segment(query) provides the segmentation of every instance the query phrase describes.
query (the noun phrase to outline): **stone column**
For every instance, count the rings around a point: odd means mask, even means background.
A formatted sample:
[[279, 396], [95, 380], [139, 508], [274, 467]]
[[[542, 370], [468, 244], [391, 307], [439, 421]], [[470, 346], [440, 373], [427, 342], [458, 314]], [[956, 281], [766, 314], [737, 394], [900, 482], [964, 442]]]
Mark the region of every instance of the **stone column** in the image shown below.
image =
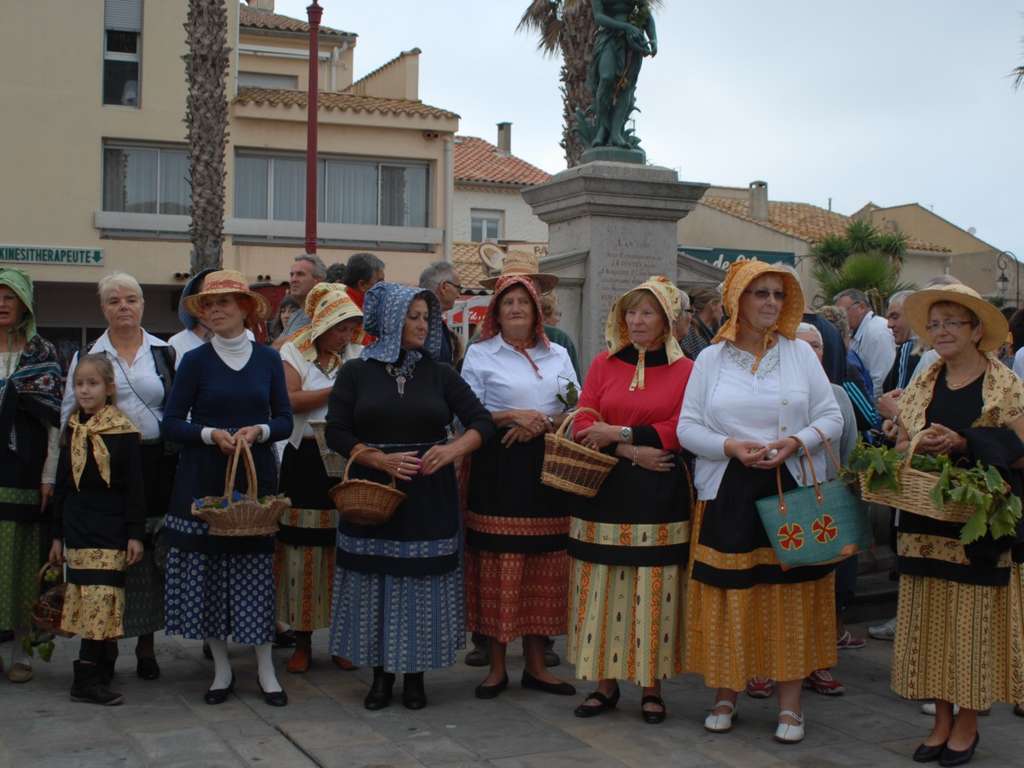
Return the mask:
[[563, 265], [583, 264], [578, 346], [581, 365], [585, 369], [597, 353], [605, 348], [604, 325], [612, 303], [622, 293], [653, 275], [664, 275], [675, 281], [677, 277], [677, 222], [692, 210], [707, 188], [706, 184], [680, 182], [676, 172], [666, 168], [605, 161], [595, 161], [563, 171], [544, 184], [524, 191], [523, 196], [536, 215], [549, 226], [549, 255], [540, 262], [542, 270], [558, 272]]

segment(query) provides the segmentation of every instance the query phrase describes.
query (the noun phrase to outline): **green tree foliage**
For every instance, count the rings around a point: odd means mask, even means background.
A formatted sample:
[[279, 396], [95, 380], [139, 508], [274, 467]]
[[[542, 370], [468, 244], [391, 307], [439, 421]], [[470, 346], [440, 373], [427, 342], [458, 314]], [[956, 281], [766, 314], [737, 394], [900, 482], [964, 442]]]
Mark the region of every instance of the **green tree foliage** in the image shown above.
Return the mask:
[[893, 293], [916, 287], [900, 280], [900, 274], [907, 247], [907, 237], [902, 233], [881, 233], [868, 221], [856, 220], [850, 222], [844, 235], [828, 235], [812, 247], [811, 255], [814, 260], [812, 273], [827, 301], [843, 290], [854, 288], [867, 292], [877, 314], [883, 312], [885, 299]]

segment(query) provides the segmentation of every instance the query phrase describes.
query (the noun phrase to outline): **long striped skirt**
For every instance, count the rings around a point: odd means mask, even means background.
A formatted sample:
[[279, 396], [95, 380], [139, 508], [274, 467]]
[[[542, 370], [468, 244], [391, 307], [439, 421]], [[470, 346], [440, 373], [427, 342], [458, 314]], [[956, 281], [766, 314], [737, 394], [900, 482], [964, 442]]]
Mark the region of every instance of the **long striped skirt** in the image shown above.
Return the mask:
[[[292, 508], [282, 517], [275, 553], [274, 568], [276, 583], [276, 618], [296, 631], [309, 632], [329, 627], [330, 623], [336, 556], [335, 542], [338, 518], [337, 510], [300, 509]], [[322, 542], [316, 543], [317, 537], [322, 537]]]
[[41, 543], [41, 525], [36, 523], [0, 521], [0, 629], [18, 629], [27, 628], [30, 622], [31, 608], [38, 594], [37, 574], [42, 564]]

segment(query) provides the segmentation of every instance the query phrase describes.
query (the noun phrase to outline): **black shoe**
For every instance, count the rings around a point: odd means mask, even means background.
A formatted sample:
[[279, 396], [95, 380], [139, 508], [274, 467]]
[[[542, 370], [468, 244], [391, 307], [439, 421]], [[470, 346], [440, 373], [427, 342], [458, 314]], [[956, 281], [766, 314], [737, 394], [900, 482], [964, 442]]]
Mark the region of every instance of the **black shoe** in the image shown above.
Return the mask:
[[939, 765], [946, 767], [963, 765], [967, 763], [972, 759], [977, 746], [980, 740], [980, 733], [976, 733], [974, 740], [967, 750], [959, 751], [951, 750], [947, 746], [943, 749], [939, 758]]
[[371, 687], [364, 700], [364, 707], [369, 710], [378, 710], [388, 707], [391, 701], [395, 679], [395, 675], [384, 671], [382, 667], [373, 667], [374, 677]]
[[[658, 724], [664, 721], [667, 715], [667, 711], [664, 702], [660, 696], [654, 695], [648, 695], [641, 698], [641, 713], [644, 721], [649, 724]], [[654, 711], [643, 709], [645, 704], [654, 704], [661, 707], [660, 711]]]
[[115, 670], [116, 662], [119, 656], [119, 648], [116, 641], [105, 641], [103, 651], [103, 658], [97, 665], [99, 672], [100, 681], [105, 685], [109, 685], [113, 678]]
[[288, 703], [287, 693], [283, 689], [275, 692], [268, 692], [263, 689], [261, 684], [258, 679], [258, 686], [260, 691], [263, 696], [266, 703], [271, 706], [278, 707], [285, 707]]
[[945, 744], [930, 746], [921, 743], [915, 751], [912, 758], [915, 762], [924, 763], [937, 761], [945, 748]]
[[1024, 717], [1024, 705], [1020, 704], [1016, 704], [1013, 710], [1013, 714], [1019, 717]]
[[528, 671], [524, 670], [522, 675], [521, 682], [522, 687], [556, 695], [570, 696], [576, 694], [576, 689], [571, 684], [563, 682], [555, 683], [548, 683], [534, 677]]
[[[574, 711], [575, 716], [582, 718], [589, 718], [602, 714], [615, 708], [620, 698], [620, 690], [617, 684], [615, 690], [611, 696], [607, 696], [598, 690], [596, 690], [587, 696], [584, 702], [577, 706]], [[585, 704], [590, 700], [595, 700], [600, 703], [595, 706]]]
[[467, 666], [477, 667], [489, 666], [489, 654], [487, 645], [475, 646], [465, 655], [464, 662]]
[[416, 710], [422, 709], [427, 706], [427, 700], [424, 687], [424, 673], [406, 673], [403, 678], [403, 693], [402, 691], [403, 704], [407, 709]]
[[155, 680], [159, 678], [162, 673], [155, 657], [145, 656], [139, 656], [137, 659], [137, 675], [140, 679], [147, 680]]
[[210, 688], [204, 695], [204, 701], [209, 705], [216, 705], [223, 704], [227, 699], [229, 695], [233, 692], [234, 676], [232, 672], [232, 676], [228, 686], [225, 688], [216, 689]]
[[289, 630], [282, 632], [276, 632], [272, 647], [276, 649], [295, 648], [297, 641], [294, 631]]
[[9, 642], [14, 639], [14, 634], [13, 630], [2, 630], [0, 633], [0, 643]]
[[123, 703], [123, 696], [119, 693], [110, 691], [101, 679], [99, 665], [87, 663], [77, 659], [74, 663], [74, 681], [70, 693], [71, 700], [75, 702], [91, 703], [106, 706], [115, 706]]
[[475, 698], [487, 700], [496, 698], [507, 688], [509, 681], [507, 672], [499, 683], [492, 685], [479, 684], [475, 689]]
[[545, 667], [549, 668], [559, 666], [561, 662], [558, 654], [552, 649], [549, 648], [544, 650], [543, 655]]

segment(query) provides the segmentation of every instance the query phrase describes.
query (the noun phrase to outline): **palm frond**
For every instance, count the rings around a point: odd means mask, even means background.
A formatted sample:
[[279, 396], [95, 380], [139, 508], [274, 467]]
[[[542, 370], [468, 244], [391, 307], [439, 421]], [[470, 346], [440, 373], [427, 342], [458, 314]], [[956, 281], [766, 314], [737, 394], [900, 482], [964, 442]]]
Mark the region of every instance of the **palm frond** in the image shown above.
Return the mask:
[[[516, 29], [517, 32], [535, 32], [538, 36], [538, 48], [546, 55], [554, 55], [560, 52], [562, 28], [562, 20], [565, 4], [560, 0], [533, 0], [525, 11]], [[581, 0], [571, 0], [572, 4]]]
[[1015, 89], [1019, 89], [1024, 83], [1024, 66], [1017, 66], [1009, 75], [1014, 79], [1013, 86]]

